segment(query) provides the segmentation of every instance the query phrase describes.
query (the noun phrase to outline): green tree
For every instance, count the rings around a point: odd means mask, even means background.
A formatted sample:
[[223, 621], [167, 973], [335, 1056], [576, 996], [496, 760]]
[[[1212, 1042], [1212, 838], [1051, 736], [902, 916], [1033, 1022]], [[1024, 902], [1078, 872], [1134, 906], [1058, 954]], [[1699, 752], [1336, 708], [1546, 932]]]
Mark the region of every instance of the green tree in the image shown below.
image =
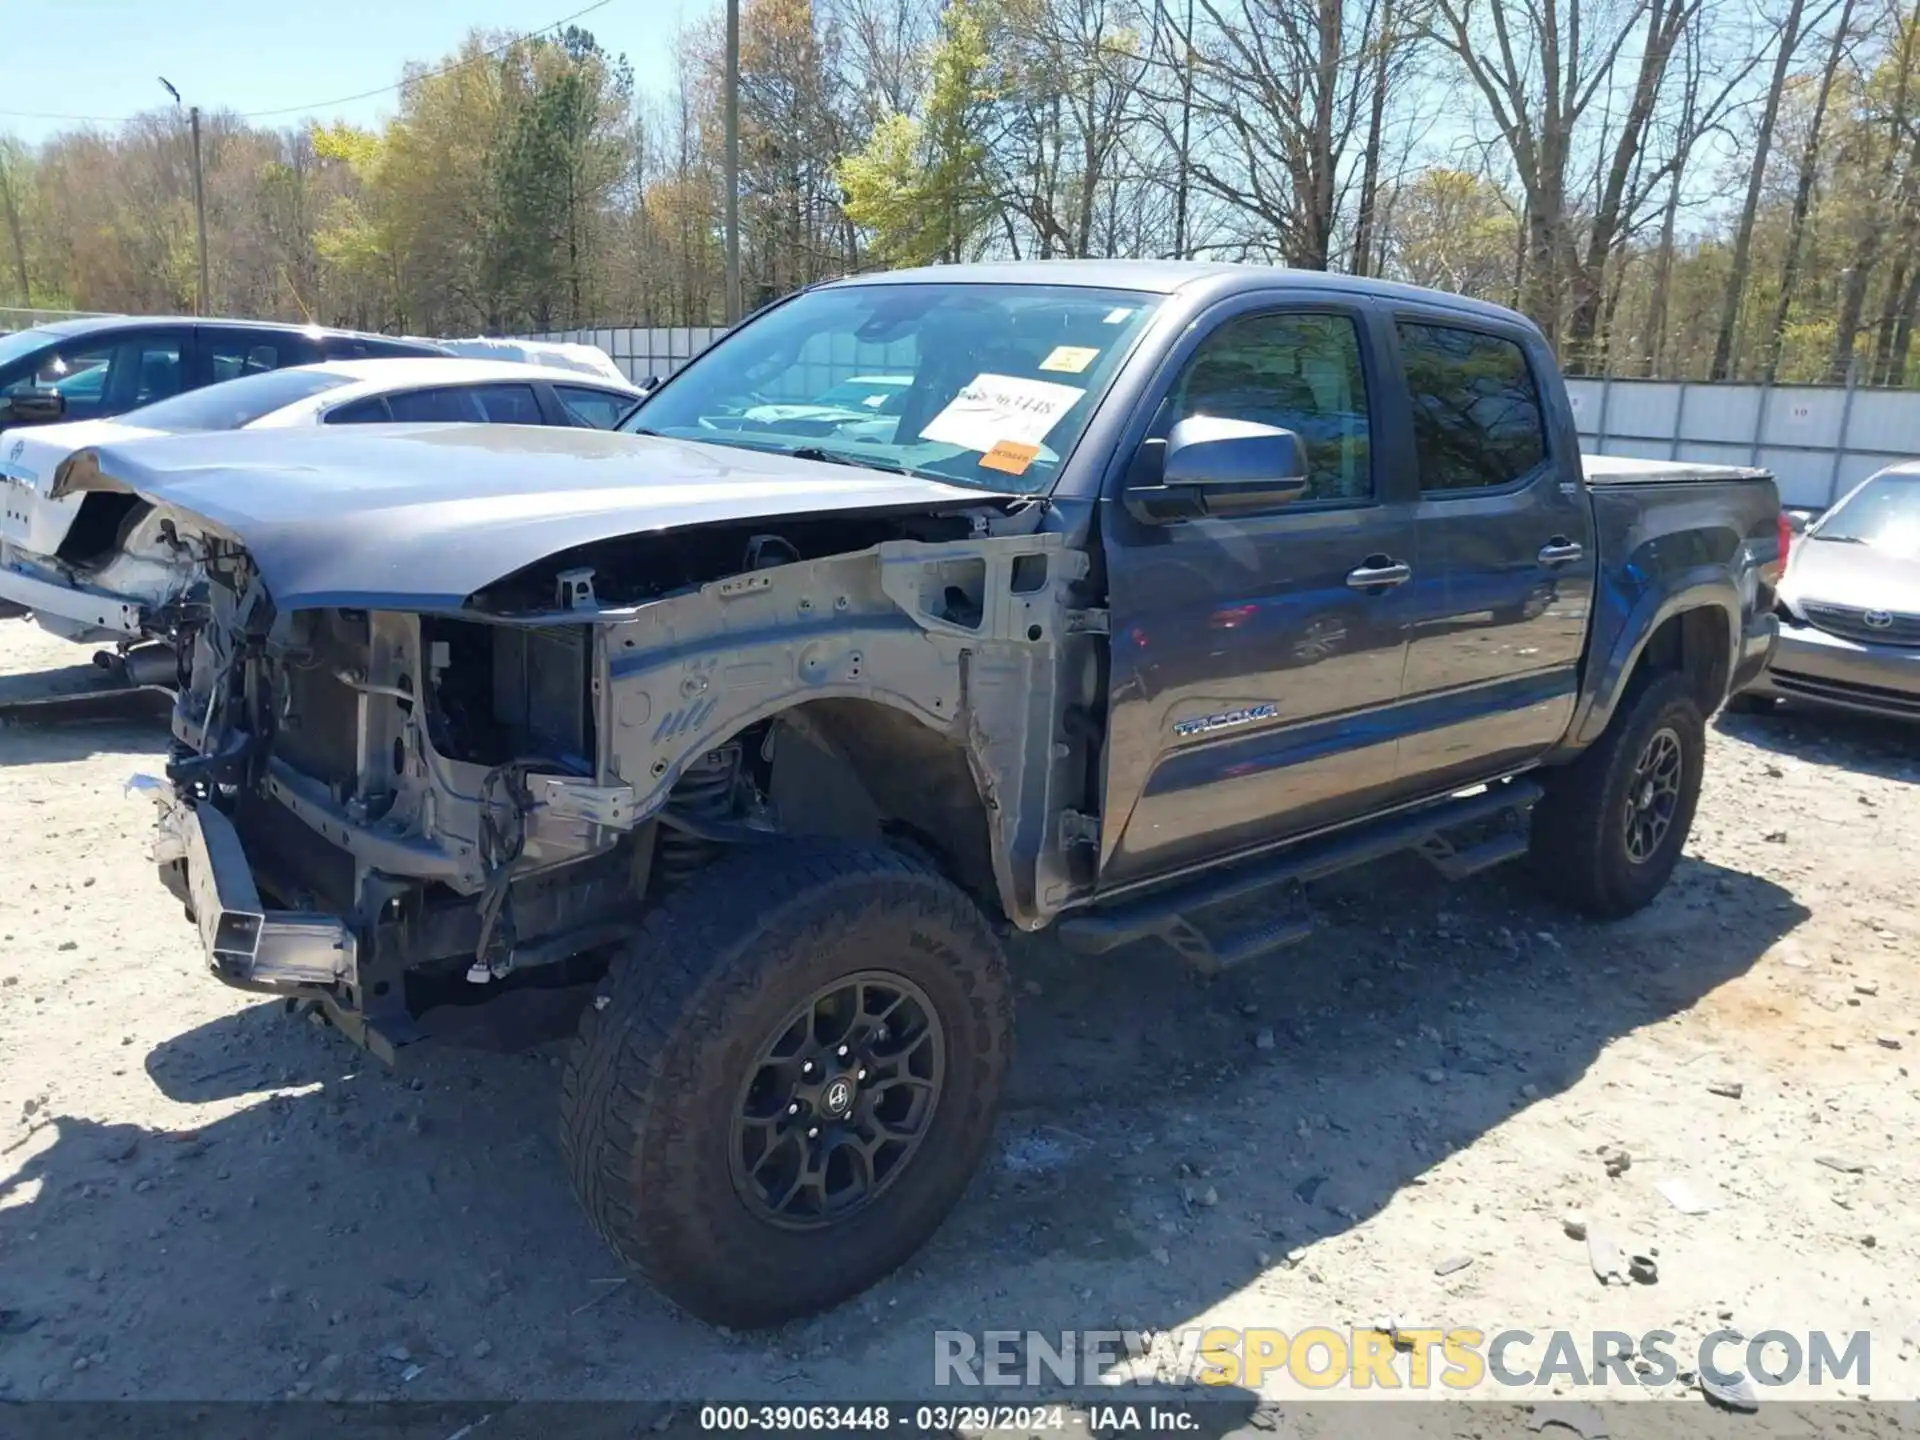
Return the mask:
[[893, 115], [879, 122], [865, 148], [844, 160], [838, 170], [848, 217], [871, 234], [871, 258], [889, 266], [959, 261], [976, 252], [994, 216], [995, 190], [987, 170], [986, 115], [997, 94], [991, 85], [989, 56], [991, 0], [952, 0], [943, 14], [929, 69], [929, 87], [922, 118]]

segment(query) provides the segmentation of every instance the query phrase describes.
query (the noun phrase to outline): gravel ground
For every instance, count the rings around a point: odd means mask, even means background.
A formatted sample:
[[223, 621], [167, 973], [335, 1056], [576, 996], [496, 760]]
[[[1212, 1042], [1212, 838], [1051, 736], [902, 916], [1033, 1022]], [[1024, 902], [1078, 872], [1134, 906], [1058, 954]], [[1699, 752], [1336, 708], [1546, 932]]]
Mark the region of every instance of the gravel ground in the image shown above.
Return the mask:
[[[191, 929], [155, 881], [145, 854], [152, 808], [122, 782], [161, 763], [161, 731], [125, 721], [0, 729], [0, 833], [8, 837], [0, 921], [0, 1398], [900, 1397], [930, 1393], [934, 1329], [1027, 1329], [1428, 1324], [1486, 1329], [1676, 1331], [1679, 1351], [1713, 1329], [1871, 1332], [1874, 1398], [1920, 1394], [1920, 1172], [1914, 855], [1920, 852], [1920, 736], [1845, 718], [1787, 714], [1716, 721], [1701, 816], [1674, 885], [1642, 916], [1605, 928], [1567, 919], [1503, 873], [1448, 887], [1414, 861], [1376, 865], [1311, 893], [1324, 927], [1312, 944], [1247, 973], [1201, 983], [1151, 945], [1090, 963], [1040, 938], [1014, 942], [1023, 989], [1018, 1069], [996, 1162], [911, 1267], [836, 1313], [765, 1335], [727, 1335], [678, 1315], [600, 1249], [566, 1190], [555, 1143], [558, 1056], [426, 1050], [391, 1074], [331, 1033], [208, 979]], [[1658, 1263], [1658, 1283], [1602, 1286], [1564, 1222], [1570, 1211]], [[74, 664], [75, 648], [0, 621], [0, 674]], [[1685, 1215], [1660, 1188], [1675, 1179], [1712, 1208]], [[1264, 1392], [1302, 1394], [1276, 1372]]]

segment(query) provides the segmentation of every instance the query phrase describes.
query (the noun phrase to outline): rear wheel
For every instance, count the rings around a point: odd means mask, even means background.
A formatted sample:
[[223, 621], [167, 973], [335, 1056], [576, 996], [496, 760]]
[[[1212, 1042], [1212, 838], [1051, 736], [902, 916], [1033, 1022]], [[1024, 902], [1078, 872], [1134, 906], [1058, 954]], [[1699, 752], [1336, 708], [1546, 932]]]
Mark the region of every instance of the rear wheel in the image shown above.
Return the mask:
[[1684, 675], [1658, 676], [1626, 700], [1603, 735], [1572, 764], [1545, 777], [1546, 793], [1531, 818], [1530, 855], [1536, 877], [1545, 893], [1575, 909], [1600, 918], [1619, 918], [1645, 907], [1666, 884], [1683, 849], [1698, 802], [1705, 751], [1705, 724]]
[[892, 852], [810, 844], [761, 848], [718, 863], [648, 914], [586, 1014], [564, 1077], [562, 1139], [573, 1183], [598, 1233], [668, 1296], [705, 1320], [746, 1328], [774, 1323], [829, 1307], [863, 1290], [903, 1262], [928, 1238], [963, 1191], [989, 1140], [1011, 1046], [1011, 1004], [1004, 959], [984, 916], [959, 890], [923, 864]]

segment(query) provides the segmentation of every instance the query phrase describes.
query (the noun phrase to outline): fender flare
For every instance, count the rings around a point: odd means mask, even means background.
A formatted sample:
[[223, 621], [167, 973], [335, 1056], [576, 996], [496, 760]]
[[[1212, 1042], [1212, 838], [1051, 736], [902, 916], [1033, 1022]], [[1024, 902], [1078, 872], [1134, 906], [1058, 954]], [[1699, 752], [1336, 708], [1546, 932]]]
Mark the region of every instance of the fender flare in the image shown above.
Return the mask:
[[1677, 616], [1702, 609], [1719, 610], [1727, 631], [1729, 666], [1736, 663], [1740, 653], [1742, 604], [1738, 584], [1724, 567], [1710, 564], [1692, 567], [1673, 576], [1670, 584], [1645, 592], [1627, 613], [1605, 655], [1590, 655], [1583, 698], [1576, 712], [1561, 753], [1585, 749], [1606, 730], [1651, 640], [1663, 625]]

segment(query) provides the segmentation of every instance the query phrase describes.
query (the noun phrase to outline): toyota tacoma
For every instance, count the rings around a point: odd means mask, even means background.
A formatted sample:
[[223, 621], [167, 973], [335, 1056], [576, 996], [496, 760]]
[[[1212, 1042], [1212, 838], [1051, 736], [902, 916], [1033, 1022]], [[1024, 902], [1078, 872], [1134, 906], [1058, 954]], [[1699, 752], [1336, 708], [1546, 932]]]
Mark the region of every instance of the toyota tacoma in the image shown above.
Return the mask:
[[[1451, 877], [1523, 857], [1552, 897], [1594, 917], [1626, 916], [1662, 890], [1685, 842], [1702, 780], [1705, 719], [1768, 659], [1782, 530], [1776, 486], [1765, 472], [1581, 457], [1569, 401], [1542, 333], [1506, 309], [1356, 277], [1198, 263], [1073, 262], [952, 267], [868, 276], [809, 289], [758, 314], [657, 388], [617, 432], [449, 426], [165, 437], [80, 451], [62, 467], [61, 493], [131, 493], [204, 569], [183, 645], [156, 856], [221, 981], [302, 1004], [381, 1056], [508, 1018], [562, 1015], [576, 1032], [564, 1074], [562, 1132], [571, 1179], [597, 1232], [671, 1298], [716, 1323], [762, 1325], [836, 1304], [903, 1262], [942, 1221], [988, 1145], [1010, 1057], [1013, 991], [1001, 935], [1049, 928], [1088, 955], [1152, 936], [1204, 971], [1251, 962], [1309, 938], [1292, 886], [1395, 851], [1416, 850]], [[823, 422], [814, 397], [872, 373], [903, 379], [884, 411]]]

